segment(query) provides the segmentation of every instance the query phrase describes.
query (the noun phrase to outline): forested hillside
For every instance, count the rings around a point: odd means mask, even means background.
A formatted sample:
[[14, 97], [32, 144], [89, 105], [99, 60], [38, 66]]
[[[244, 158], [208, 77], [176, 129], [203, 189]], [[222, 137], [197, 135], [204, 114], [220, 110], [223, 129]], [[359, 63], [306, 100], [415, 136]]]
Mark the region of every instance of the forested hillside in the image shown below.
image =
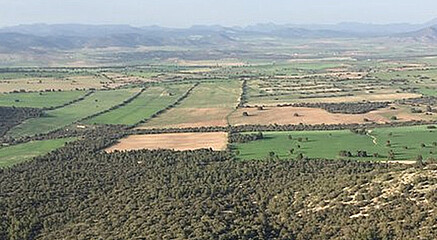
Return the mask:
[[437, 235], [436, 222], [436, 169], [431, 165], [413, 168], [401, 165], [364, 162], [317, 160], [301, 160], [237, 161], [227, 152], [215, 152], [208, 150], [180, 152], [147, 150], [107, 154], [98, 150], [115, 138], [108, 135], [70, 144], [48, 155], [31, 162], [0, 170], [0, 217], [0, 239], [7, 239], [432, 239]]

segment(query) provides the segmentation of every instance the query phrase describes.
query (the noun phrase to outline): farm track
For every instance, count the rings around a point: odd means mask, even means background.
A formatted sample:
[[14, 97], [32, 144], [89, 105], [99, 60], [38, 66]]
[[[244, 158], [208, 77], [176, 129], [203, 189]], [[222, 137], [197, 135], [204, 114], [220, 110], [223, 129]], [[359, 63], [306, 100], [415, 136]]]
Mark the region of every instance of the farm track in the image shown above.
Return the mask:
[[366, 135], [372, 138], [372, 143], [373, 141], [374, 145], [378, 145], [377, 140], [377, 138], [375, 136], [371, 135], [372, 131], [373, 130], [371, 130], [367, 132]]
[[231, 126], [230, 120], [230, 116], [235, 113], [238, 109], [240, 107], [244, 107], [247, 101], [247, 80], [243, 80], [242, 82], [240, 98], [237, 100], [239, 101], [238, 105], [234, 108], [233, 109], [230, 113], [226, 115], [226, 122], [228, 126]]

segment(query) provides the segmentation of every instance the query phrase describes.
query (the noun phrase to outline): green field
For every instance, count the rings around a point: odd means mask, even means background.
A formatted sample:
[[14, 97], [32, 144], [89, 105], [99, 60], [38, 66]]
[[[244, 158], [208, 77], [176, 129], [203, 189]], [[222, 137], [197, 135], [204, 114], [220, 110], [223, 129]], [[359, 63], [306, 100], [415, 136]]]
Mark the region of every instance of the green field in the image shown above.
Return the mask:
[[131, 102], [124, 106], [104, 114], [95, 117], [86, 121], [87, 124], [121, 124], [132, 125], [137, 123], [144, 119], [147, 119], [157, 112], [165, 108], [176, 101], [179, 98], [193, 85], [189, 84], [184, 84], [182, 85], [172, 85], [152, 87], [149, 88]]
[[66, 126], [86, 117], [108, 109], [111, 107], [119, 104], [139, 91], [139, 89], [125, 89], [106, 91], [98, 91], [89, 96], [82, 101], [76, 103], [62, 108], [50, 111], [47, 111], [45, 117], [30, 119], [12, 129], [8, 134], [15, 137], [22, 136], [29, 136], [41, 133], [46, 133]]
[[143, 125], [146, 127], [154, 127], [205, 126], [227, 125], [227, 117], [235, 108], [238, 104], [241, 93], [241, 81], [219, 81], [212, 83], [208, 82], [199, 84], [180, 104], [161, 115], [152, 119]]
[[[264, 132], [264, 139], [247, 143], [234, 145], [239, 152], [238, 157], [241, 159], [262, 159], [269, 156], [270, 152], [274, 152], [277, 157], [284, 158], [294, 158], [301, 153], [306, 157], [315, 158], [324, 158], [331, 159], [346, 158], [338, 156], [340, 151], [350, 151], [354, 156], [350, 159], [365, 160], [388, 160], [388, 151], [392, 150], [395, 154], [393, 160], [414, 160], [418, 155], [422, 155], [424, 159], [431, 157], [437, 157], [437, 146], [434, 146], [434, 142], [437, 142], [437, 131], [428, 129], [426, 126], [416, 126], [412, 127], [380, 128], [372, 130], [368, 135], [362, 135], [354, 133], [349, 130], [327, 131], [303, 131], [281, 132]], [[366, 151], [370, 157], [363, 158], [356, 157], [357, 150]], [[373, 157], [373, 153], [378, 153], [380, 157]], [[386, 146], [389, 139], [391, 146]], [[290, 152], [291, 149], [295, 149], [292, 155]], [[293, 139], [288, 139], [290, 135]], [[302, 141], [298, 140], [302, 137]], [[420, 145], [425, 144], [425, 147]]]
[[65, 143], [70, 142], [74, 140], [74, 138], [64, 138], [62, 139], [47, 140], [39, 141], [35, 141], [29, 142], [7, 147], [0, 148], [0, 167], [6, 167], [11, 166], [18, 163], [32, 159], [34, 157], [45, 154], [63, 146]]
[[18, 93], [0, 94], [0, 106], [30, 107], [35, 108], [46, 108], [60, 106], [74, 100], [79, 98], [85, 95], [87, 93], [84, 91], [64, 91], [60, 92], [56, 91], [57, 92], [40, 92], [22, 93]]
[[182, 102], [177, 108], [231, 108], [235, 107], [238, 103], [238, 99], [241, 91], [241, 82], [237, 81], [220, 81], [213, 83], [202, 83], [193, 90], [189, 97]]

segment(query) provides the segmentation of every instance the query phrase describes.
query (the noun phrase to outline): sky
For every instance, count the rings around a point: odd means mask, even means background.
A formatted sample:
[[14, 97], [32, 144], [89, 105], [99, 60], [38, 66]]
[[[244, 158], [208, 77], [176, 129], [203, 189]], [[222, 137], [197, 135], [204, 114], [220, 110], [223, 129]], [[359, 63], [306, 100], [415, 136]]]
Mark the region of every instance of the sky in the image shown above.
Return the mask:
[[273, 23], [282, 24], [291, 23], [300, 24], [352, 22], [375, 23], [423, 23], [437, 17], [437, 0], [286, 0], [0, 0], [0, 27], [23, 24], [40, 23], [54, 24], [59, 23], [116, 24], [129, 24], [135, 26], [141, 26], [158, 25], [168, 27], [188, 27], [194, 25], [203, 25], [244, 26], [259, 23]]

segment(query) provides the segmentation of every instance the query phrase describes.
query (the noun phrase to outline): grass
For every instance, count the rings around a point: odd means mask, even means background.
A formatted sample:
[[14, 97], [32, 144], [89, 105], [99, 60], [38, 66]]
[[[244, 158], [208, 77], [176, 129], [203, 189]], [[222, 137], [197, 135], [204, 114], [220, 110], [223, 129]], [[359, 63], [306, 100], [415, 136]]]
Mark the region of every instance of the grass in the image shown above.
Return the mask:
[[[416, 126], [412, 127], [380, 128], [372, 130], [368, 135], [362, 135], [356, 134], [348, 130], [326, 131], [272, 132], [264, 132], [264, 139], [252, 142], [234, 145], [239, 152], [238, 158], [246, 160], [251, 159], [262, 159], [269, 156], [270, 152], [274, 152], [277, 157], [284, 158], [294, 158], [301, 153], [305, 156], [312, 158], [340, 159], [339, 152], [343, 150], [349, 151], [355, 156], [358, 150], [365, 150], [370, 156], [374, 153], [378, 153], [381, 157], [370, 157], [364, 158], [352, 157], [352, 159], [363, 160], [387, 160], [389, 151], [392, 150], [395, 154], [394, 160], [414, 160], [418, 155], [422, 155], [424, 159], [431, 157], [437, 157], [437, 147], [433, 145], [437, 138], [437, 131], [428, 129], [426, 126]], [[304, 140], [302, 142], [297, 141], [300, 137]], [[290, 149], [294, 149], [294, 154], [290, 153]], [[387, 146], [388, 139], [392, 144]], [[290, 135], [293, 139], [288, 139]], [[309, 141], [304, 141], [307, 137]], [[423, 143], [425, 147], [420, 146]], [[372, 140], [375, 139], [375, 144]]]
[[419, 92], [424, 95], [426, 96], [430, 96], [435, 97], [437, 96], [437, 89], [434, 85], [434, 87], [427, 86], [425, 87], [421, 87], [418, 89], [418, 93]]
[[226, 125], [227, 117], [235, 108], [238, 104], [239, 99], [241, 92], [241, 81], [218, 81], [213, 83], [202, 83], [195, 88], [191, 93], [181, 104], [159, 116], [152, 119], [142, 126], [147, 127], [187, 127], [191, 126], [195, 127], [206, 126]]
[[22, 93], [18, 93], [0, 94], [0, 106], [30, 107], [35, 108], [44, 108], [60, 106], [64, 104], [79, 98], [84, 95], [85, 95], [86, 91], [64, 91], [62, 92], [40, 92]]
[[186, 84], [182, 85], [176, 85], [161, 87], [150, 87], [130, 103], [122, 107], [104, 114], [95, 117], [84, 122], [88, 124], [121, 124], [132, 125], [137, 123], [144, 119], [147, 119], [157, 112], [165, 108], [176, 101], [179, 98], [193, 85], [190, 84]]
[[221, 82], [209, 83], [202, 83], [193, 90], [189, 97], [182, 102], [178, 107], [183, 108], [231, 108], [235, 107], [238, 103], [238, 99], [241, 91], [241, 82], [237, 81], [219, 81]]
[[0, 92], [10, 92], [23, 90], [30, 91], [43, 91], [48, 89], [51, 90], [65, 90], [88, 89], [93, 88], [98, 89], [102, 88], [104, 84], [108, 83], [108, 80], [103, 78], [92, 75], [88, 76], [74, 76], [55, 78], [57, 77], [45, 77], [23, 78], [10, 79], [6, 80], [0, 80]]
[[64, 127], [73, 123], [74, 122], [94, 114], [108, 109], [113, 106], [117, 105], [136, 93], [140, 89], [119, 89], [121, 90], [99, 91], [89, 96], [82, 101], [76, 103], [62, 108], [46, 112], [46, 115], [40, 118], [36, 118], [30, 119], [10, 130], [7, 134], [15, 137], [24, 136], [30, 136], [41, 133], [46, 133]]
[[8, 167], [21, 162], [27, 161], [37, 156], [43, 155], [52, 151], [65, 145], [65, 143], [70, 142], [74, 140], [74, 138], [65, 138], [63, 139], [59, 139], [38, 141], [34, 141], [20, 144], [12, 146], [0, 148], [0, 167]]

